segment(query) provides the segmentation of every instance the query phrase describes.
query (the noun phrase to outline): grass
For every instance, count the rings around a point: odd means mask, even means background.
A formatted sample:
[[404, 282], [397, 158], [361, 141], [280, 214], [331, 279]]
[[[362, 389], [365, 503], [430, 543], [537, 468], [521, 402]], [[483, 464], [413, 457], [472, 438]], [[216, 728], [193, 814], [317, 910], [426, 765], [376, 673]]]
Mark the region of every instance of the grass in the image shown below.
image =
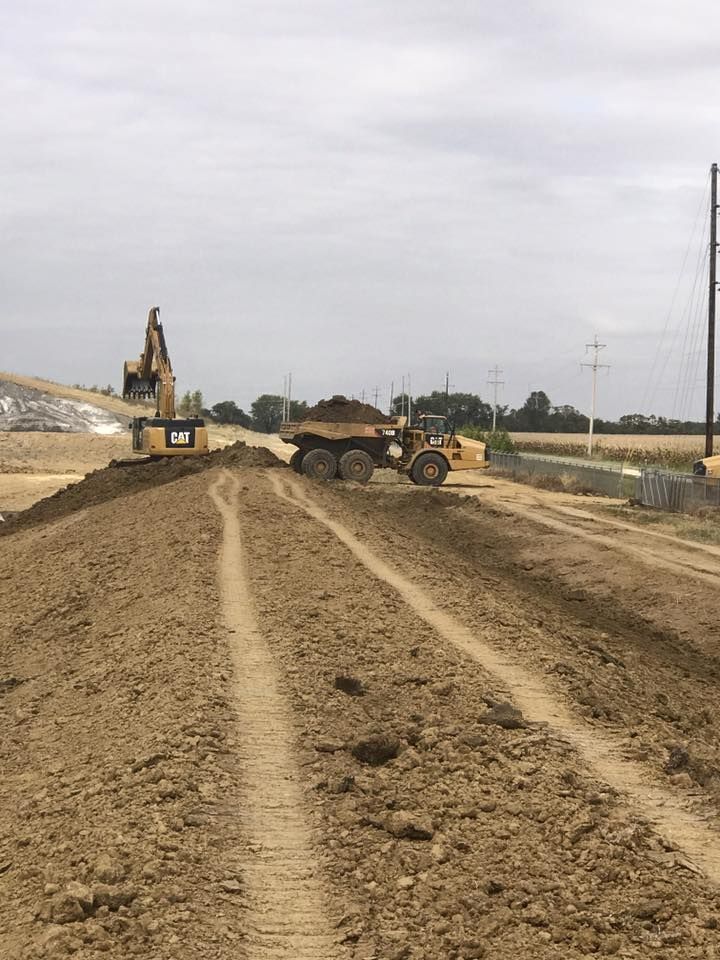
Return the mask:
[[720, 545], [720, 508], [704, 507], [690, 515], [662, 511], [651, 508], [615, 504], [604, 506], [600, 509], [616, 518], [635, 525], [656, 525], [665, 528], [660, 532], [666, 532], [680, 538], [707, 544]]

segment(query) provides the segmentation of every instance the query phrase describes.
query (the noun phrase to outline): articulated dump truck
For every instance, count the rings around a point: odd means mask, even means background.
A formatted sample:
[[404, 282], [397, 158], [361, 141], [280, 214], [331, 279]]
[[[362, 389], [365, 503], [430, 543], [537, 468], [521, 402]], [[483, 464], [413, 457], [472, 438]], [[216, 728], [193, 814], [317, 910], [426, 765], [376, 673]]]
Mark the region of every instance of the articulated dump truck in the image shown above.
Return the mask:
[[486, 444], [454, 434], [444, 416], [420, 415], [410, 427], [406, 417], [387, 418], [387, 422], [372, 423], [304, 421], [282, 423], [279, 436], [282, 440], [297, 447], [289, 463], [294, 470], [311, 478], [329, 480], [339, 475], [343, 479], [367, 484], [376, 468], [390, 468], [407, 475], [417, 485], [440, 486], [450, 471], [485, 468], [489, 466]]

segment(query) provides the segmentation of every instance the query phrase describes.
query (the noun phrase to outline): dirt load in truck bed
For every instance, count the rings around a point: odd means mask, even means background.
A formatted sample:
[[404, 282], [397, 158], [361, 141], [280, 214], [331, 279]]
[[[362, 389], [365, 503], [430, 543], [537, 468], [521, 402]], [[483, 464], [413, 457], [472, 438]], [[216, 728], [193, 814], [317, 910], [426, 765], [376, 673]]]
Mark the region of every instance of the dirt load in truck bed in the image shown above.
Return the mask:
[[321, 400], [305, 414], [303, 419], [307, 421], [352, 423], [386, 423], [391, 422], [391, 418], [369, 404], [364, 404], [357, 400], [352, 400], [340, 395], [335, 395], [328, 400]]

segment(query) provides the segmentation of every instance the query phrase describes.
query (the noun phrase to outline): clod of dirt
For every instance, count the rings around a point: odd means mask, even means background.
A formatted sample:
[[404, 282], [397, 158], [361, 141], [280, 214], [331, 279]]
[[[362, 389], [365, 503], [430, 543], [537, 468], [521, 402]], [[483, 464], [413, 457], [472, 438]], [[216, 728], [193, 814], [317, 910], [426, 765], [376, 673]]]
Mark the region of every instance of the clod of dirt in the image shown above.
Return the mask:
[[335, 395], [328, 400], [321, 400], [312, 408], [306, 412], [303, 419], [321, 422], [370, 423], [389, 423], [392, 419], [371, 405], [362, 403], [356, 400], [351, 400], [341, 395]]
[[663, 901], [659, 899], [649, 899], [638, 902], [631, 910], [632, 915], [641, 920], [648, 920], [654, 918], [657, 913], [663, 908]]
[[241, 466], [273, 468], [287, 465], [266, 448], [249, 446], [240, 440], [233, 444], [202, 457], [169, 457], [153, 461], [141, 461], [130, 464], [118, 464], [114, 461], [106, 468], [94, 471], [81, 480], [36, 503], [26, 510], [17, 513], [0, 526], [0, 536], [10, 534], [19, 529], [54, 521], [77, 511], [149, 488], [171, 483], [186, 476], [219, 466]]
[[366, 692], [366, 688], [361, 680], [349, 675], [338, 675], [335, 679], [334, 685], [336, 689], [355, 697], [363, 696]]
[[688, 751], [681, 746], [674, 746], [671, 750], [668, 758], [664, 766], [664, 771], [669, 774], [677, 772], [687, 768], [690, 759]]
[[359, 739], [352, 745], [351, 750], [353, 757], [363, 763], [373, 766], [380, 766], [397, 757], [400, 749], [400, 743], [397, 738], [382, 734], [376, 734], [368, 737]]
[[100, 883], [93, 888], [93, 902], [95, 907], [107, 906], [112, 911], [116, 911], [122, 906], [126, 906], [134, 900], [136, 895], [135, 891], [131, 888], [122, 888]]
[[87, 886], [77, 881], [71, 881], [66, 886], [65, 890], [55, 893], [38, 908], [36, 915], [41, 922], [56, 924], [66, 924], [84, 920], [86, 916], [91, 914], [96, 904], [93, 891]]
[[426, 841], [432, 839], [434, 835], [434, 828], [431, 821], [428, 817], [403, 811], [397, 811], [390, 814], [383, 822], [384, 829], [397, 838]]
[[113, 859], [107, 854], [101, 854], [96, 861], [93, 867], [94, 876], [102, 883], [111, 884], [121, 881], [125, 876], [125, 869], [119, 861]]
[[243, 892], [242, 884], [236, 879], [228, 879], [222, 881], [220, 885], [225, 892], [239, 894]]
[[496, 725], [506, 729], [517, 729], [524, 728], [526, 725], [522, 712], [507, 702], [496, 703], [486, 714], [478, 718], [479, 723]]

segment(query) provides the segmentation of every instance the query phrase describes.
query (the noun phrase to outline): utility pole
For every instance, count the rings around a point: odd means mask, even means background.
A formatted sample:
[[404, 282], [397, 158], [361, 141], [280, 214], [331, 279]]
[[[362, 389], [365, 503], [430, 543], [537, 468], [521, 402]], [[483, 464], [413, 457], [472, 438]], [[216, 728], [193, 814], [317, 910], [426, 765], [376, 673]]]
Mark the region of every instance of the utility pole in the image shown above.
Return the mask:
[[494, 388], [493, 405], [493, 415], [492, 432], [496, 432], [497, 405], [498, 389], [498, 385], [504, 385], [504, 380], [499, 379], [499, 376], [504, 372], [496, 365], [494, 369], [488, 371], [488, 385], [492, 385]]
[[449, 397], [449, 390], [450, 386], [449, 381], [449, 371], [446, 372], [445, 385], [445, 396], [446, 402], [448, 401]]
[[379, 387], [376, 386], [374, 389], [374, 405], [376, 409], [378, 409]]
[[705, 457], [713, 456], [713, 435], [715, 415], [714, 406], [715, 354], [715, 316], [717, 283], [716, 278], [717, 250], [717, 184], [718, 166], [716, 162], [711, 165], [711, 186], [709, 272], [707, 364]]
[[390, 400], [388, 413], [392, 416], [393, 411], [394, 389], [394, 381], [391, 381], [390, 392]]
[[361, 392], [361, 403], [365, 404], [365, 389], [363, 388]]
[[588, 367], [592, 369], [592, 394], [587, 453], [588, 457], [592, 457], [593, 437], [596, 402], [596, 392], [597, 370], [601, 368], [610, 369], [609, 365], [598, 363], [599, 351], [605, 348], [606, 344], [600, 344], [596, 335], [592, 344], [586, 344], [586, 354], [591, 348], [593, 351], [593, 359], [592, 363], [582, 363], [580, 367]]
[[282, 421], [285, 422], [290, 418], [287, 415], [287, 377], [285, 374], [283, 377], [283, 384], [282, 407]]
[[291, 417], [292, 377], [292, 372], [289, 372], [288, 375], [287, 400], [287, 414], [289, 420]]
[[403, 375], [402, 379], [401, 394], [401, 416], [405, 416], [405, 378]]

